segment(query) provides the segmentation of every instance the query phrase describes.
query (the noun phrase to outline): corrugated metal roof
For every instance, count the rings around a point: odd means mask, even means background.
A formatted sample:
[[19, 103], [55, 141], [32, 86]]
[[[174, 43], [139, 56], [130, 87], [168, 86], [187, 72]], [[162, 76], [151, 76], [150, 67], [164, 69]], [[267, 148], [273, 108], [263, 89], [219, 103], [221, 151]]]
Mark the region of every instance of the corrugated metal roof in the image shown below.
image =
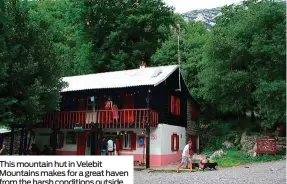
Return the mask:
[[0, 128], [0, 134], [9, 133], [11, 132], [11, 130], [4, 128]]
[[78, 91], [81, 90], [96, 89], [119, 88], [131, 87], [138, 86], [145, 86], [149, 85], [156, 86], [162, 82], [166, 79], [177, 69], [178, 69], [178, 65], [170, 65], [168, 66], [150, 67], [139, 69], [128, 70], [111, 72], [102, 73], [85, 75], [66, 77], [63, 78], [63, 81], [67, 82], [69, 85], [60, 92]]

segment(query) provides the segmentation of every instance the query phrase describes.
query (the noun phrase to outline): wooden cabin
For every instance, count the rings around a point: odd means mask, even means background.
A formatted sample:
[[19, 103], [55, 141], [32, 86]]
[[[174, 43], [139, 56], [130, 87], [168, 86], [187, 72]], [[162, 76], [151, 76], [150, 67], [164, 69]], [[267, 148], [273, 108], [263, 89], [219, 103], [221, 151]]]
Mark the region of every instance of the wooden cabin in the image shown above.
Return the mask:
[[[68, 84], [61, 92], [60, 112], [52, 112], [45, 115], [43, 122], [36, 130], [36, 144], [41, 148], [45, 145], [50, 145], [49, 139], [55, 120], [57, 123], [57, 127], [60, 131], [58, 138], [57, 154], [66, 155], [89, 155], [91, 144], [91, 124], [98, 123], [100, 135], [100, 140], [104, 137], [118, 139], [120, 142], [120, 155], [133, 155], [135, 160], [141, 162], [145, 162], [145, 126], [150, 125], [150, 166], [162, 166], [180, 160], [182, 151], [190, 134], [187, 130], [188, 124], [194, 122], [198, 113], [199, 106], [190, 94], [184, 81], [177, 65], [150, 67], [142, 66], [137, 69], [85, 75], [66, 77], [62, 79]], [[84, 131], [80, 132], [74, 131], [74, 127], [79, 124], [83, 127]], [[194, 149], [198, 150], [198, 140], [195, 140]], [[112, 108], [107, 108], [110, 104]], [[115, 104], [118, 108], [113, 108]]]

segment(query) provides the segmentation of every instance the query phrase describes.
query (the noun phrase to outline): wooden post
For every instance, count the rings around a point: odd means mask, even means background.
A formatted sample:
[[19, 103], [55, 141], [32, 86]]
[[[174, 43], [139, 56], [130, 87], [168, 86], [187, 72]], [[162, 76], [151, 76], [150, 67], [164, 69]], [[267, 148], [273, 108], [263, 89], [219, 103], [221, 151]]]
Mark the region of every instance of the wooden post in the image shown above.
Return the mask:
[[58, 124], [56, 120], [53, 124], [52, 135], [52, 155], [56, 155], [57, 140], [57, 134]]
[[26, 151], [27, 153], [29, 149], [31, 144], [33, 131], [32, 131], [31, 127], [29, 131], [30, 133], [30, 134], [27, 146]]
[[147, 124], [146, 129], [146, 167], [147, 169], [150, 168], [150, 126], [151, 125]]
[[9, 155], [13, 155], [14, 145], [14, 132], [15, 130], [13, 126], [11, 127], [10, 138], [10, 144]]
[[22, 127], [20, 137], [20, 142], [19, 155], [22, 155], [23, 153], [23, 144], [24, 140], [23, 142], [24, 136], [24, 130]]
[[97, 150], [99, 146], [98, 141], [98, 125], [100, 125], [96, 122], [97, 123], [92, 124], [91, 135], [91, 146], [90, 144], [91, 150], [91, 155], [97, 155]]
[[24, 148], [23, 146], [24, 150], [23, 148], [23, 154], [26, 155], [27, 155], [27, 148], [28, 136], [28, 132], [27, 128], [23, 129], [25, 130], [24, 133]]

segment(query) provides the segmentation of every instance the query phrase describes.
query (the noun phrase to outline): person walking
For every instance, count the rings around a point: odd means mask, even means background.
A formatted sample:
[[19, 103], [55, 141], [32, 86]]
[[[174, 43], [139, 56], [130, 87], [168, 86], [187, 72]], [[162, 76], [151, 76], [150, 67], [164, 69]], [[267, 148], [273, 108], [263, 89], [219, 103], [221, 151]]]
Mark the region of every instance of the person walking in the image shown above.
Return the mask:
[[177, 173], [179, 173], [179, 170], [182, 165], [186, 163], [189, 163], [190, 165], [190, 169], [192, 172], [192, 162], [191, 158], [192, 160], [190, 153], [190, 149], [192, 146], [192, 141], [188, 141], [188, 143], [184, 148], [183, 150], [181, 163], [178, 165], [177, 169]]

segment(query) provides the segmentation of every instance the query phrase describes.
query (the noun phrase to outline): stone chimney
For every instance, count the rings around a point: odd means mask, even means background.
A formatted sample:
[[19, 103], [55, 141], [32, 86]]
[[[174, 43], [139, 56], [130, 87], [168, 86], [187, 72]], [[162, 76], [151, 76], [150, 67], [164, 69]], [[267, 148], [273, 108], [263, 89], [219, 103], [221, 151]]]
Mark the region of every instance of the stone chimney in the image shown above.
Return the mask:
[[148, 67], [147, 66], [146, 62], [142, 61], [142, 63], [140, 65], [140, 69], [144, 68]]

